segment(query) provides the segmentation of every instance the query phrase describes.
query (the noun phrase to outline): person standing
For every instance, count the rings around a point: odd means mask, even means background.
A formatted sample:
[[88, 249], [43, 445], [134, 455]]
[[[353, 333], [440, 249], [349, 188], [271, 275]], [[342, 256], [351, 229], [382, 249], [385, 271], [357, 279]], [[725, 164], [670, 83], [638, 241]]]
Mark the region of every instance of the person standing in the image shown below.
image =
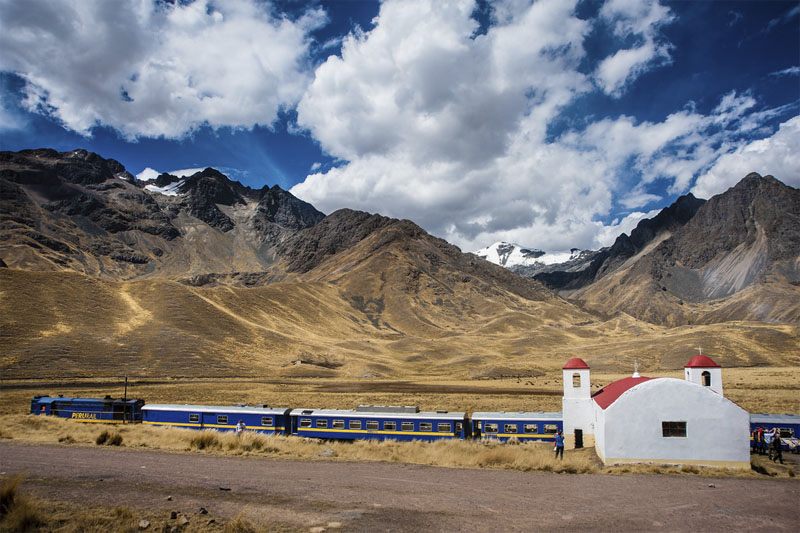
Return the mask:
[[237, 424], [236, 427], [236, 433], [237, 437], [240, 437], [246, 427], [243, 421], [240, 419]]
[[561, 455], [561, 459], [563, 460], [564, 444], [564, 438], [562, 430], [559, 430], [555, 436], [555, 459], [559, 458], [559, 454]]
[[763, 425], [758, 428], [758, 451], [759, 455], [763, 455], [766, 451], [765, 433]]
[[780, 431], [777, 427], [773, 430], [772, 447], [773, 453], [771, 454], [773, 463], [780, 459], [780, 464], [784, 464], [782, 456], [782, 444], [780, 435]]

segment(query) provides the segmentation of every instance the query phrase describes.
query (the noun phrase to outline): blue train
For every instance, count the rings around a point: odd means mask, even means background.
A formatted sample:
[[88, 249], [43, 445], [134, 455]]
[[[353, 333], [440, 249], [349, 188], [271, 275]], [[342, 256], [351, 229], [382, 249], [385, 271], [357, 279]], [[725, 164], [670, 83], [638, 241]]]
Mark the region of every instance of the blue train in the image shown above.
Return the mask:
[[291, 422], [289, 415], [291, 410], [287, 408], [271, 408], [265, 405], [260, 407], [243, 405], [231, 406], [218, 406], [163, 404], [147, 404], [142, 407], [142, 422], [149, 425], [178, 427], [196, 429], [213, 429], [223, 431], [235, 430], [237, 425], [241, 421], [244, 425], [246, 430], [267, 434], [286, 434]]
[[760, 427], [767, 431], [771, 431], [775, 428], [779, 429], [782, 448], [785, 451], [790, 451], [794, 453], [800, 453], [800, 415], [786, 414], [750, 414], [750, 433], [751, 447], [753, 446], [754, 436], [754, 432]]
[[486, 439], [496, 439], [502, 441], [515, 439], [521, 442], [530, 441], [554, 441], [557, 432], [563, 430], [563, 415], [559, 412], [502, 412], [475, 412], [472, 416], [472, 434], [475, 438]]
[[464, 412], [439, 411], [435, 412], [420, 412], [417, 407], [371, 406], [362, 405], [353, 410], [323, 409], [295, 409], [291, 411], [292, 425], [291, 434], [305, 437], [342, 439], [415, 440], [464, 439], [469, 437], [469, 420]]
[[31, 403], [31, 413], [56, 416], [91, 422], [140, 422], [146, 425], [233, 431], [241, 420], [246, 430], [267, 434], [291, 435], [312, 438], [354, 440], [358, 439], [397, 440], [485, 439], [553, 442], [557, 431], [563, 428], [561, 413], [529, 412], [487, 412], [475, 413], [471, 420], [465, 412], [420, 412], [418, 407], [379, 406], [363, 405], [351, 410], [271, 408], [267, 406], [217, 406], [182, 404], [145, 404], [144, 400], [96, 399], [35, 396]]
[[121, 399], [108, 396], [102, 399], [79, 398], [59, 396], [55, 397], [39, 395], [33, 398], [31, 402], [31, 413], [63, 417], [88, 422], [117, 423], [136, 423], [142, 421], [142, 408], [145, 402], [140, 399]]

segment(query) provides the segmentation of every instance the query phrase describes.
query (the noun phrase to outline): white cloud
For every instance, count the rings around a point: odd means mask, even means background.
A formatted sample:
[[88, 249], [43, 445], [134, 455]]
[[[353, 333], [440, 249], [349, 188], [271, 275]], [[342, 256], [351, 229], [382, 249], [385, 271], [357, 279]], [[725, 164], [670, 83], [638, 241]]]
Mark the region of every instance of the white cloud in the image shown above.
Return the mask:
[[[655, 123], [624, 116], [594, 121], [583, 129], [569, 131], [556, 139], [547, 139], [547, 128], [574, 99], [594, 89], [588, 77], [578, 72], [589, 24], [574, 15], [574, 3], [554, 1], [500, 3], [495, 8], [496, 23], [485, 34], [473, 38], [472, 2], [453, 4], [421, 0], [384, 2], [373, 30], [344, 39], [341, 57], [331, 57], [317, 69], [315, 79], [298, 106], [298, 124], [319, 140], [323, 149], [344, 163], [328, 170], [317, 168], [290, 191], [328, 213], [344, 206], [414, 220], [427, 230], [470, 251], [502, 240], [548, 250], [598, 247], [610, 244], [620, 232], [631, 230], [660, 197], [647, 188], [657, 180], [667, 180], [673, 193], [685, 192], [696, 175], [708, 168], [719, 156], [736, 148], [740, 132], [753, 127], [746, 118], [771, 110], [755, 112], [756, 100], [748, 94], [727, 93], [709, 115], [687, 107]], [[638, 2], [615, 2], [617, 33], [648, 37], [644, 42], [655, 43], [655, 29], [673, 17], [666, 8], [647, 3], [642, 17], [621, 15], [641, 8]], [[620, 91], [653, 56], [648, 55], [619, 71]], [[637, 210], [620, 220], [606, 225], [598, 221], [620, 207]]]
[[782, 76], [793, 76], [800, 75], [800, 66], [793, 66], [782, 70], [770, 73], [771, 76], [781, 77]]
[[613, 33], [619, 38], [637, 40], [636, 46], [619, 50], [601, 61], [595, 72], [595, 80], [605, 93], [616, 97], [621, 96], [626, 86], [647, 71], [670, 61], [670, 45], [658, 41], [660, 27], [673, 21], [674, 17], [668, 8], [656, 2], [637, 0], [610, 0], [604, 4], [600, 11], [600, 18], [614, 26]]
[[720, 193], [735, 185], [738, 181], [750, 172], [756, 172], [762, 175], [772, 175], [787, 185], [800, 188], [800, 115], [781, 124], [777, 132], [772, 136], [745, 144], [719, 157], [710, 169], [699, 177], [692, 191], [698, 197], [707, 198]]
[[[168, 171], [165, 173], [178, 177], [178, 178], [191, 176], [208, 168], [209, 167], [198, 167], [196, 168], [190, 168]], [[136, 179], [142, 181], [148, 181], [156, 179], [163, 172], [147, 167], [141, 172], [135, 175]]]
[[209, 167], [197, 167], [195, 168], [190, 168], [175, 170], [168, 171], [167, 173], [173, 175], [177, 177], [188, 177], [193, 175], [204, 170]]
[[15, 72], [26, 80], [24, 105], [30, 110], [52, 115], [72, 130], [88, 136], [95, 125], [109, 125], [128, 137], [180, 137], [203, 124], [245, 128], [273, 123], [281, 106], [293, 107], [300, 98], [308, 82], [308, 62], [309, 32], [325, 22], [324, 12], [314, 8], [295, 21], [270, 15], [271, 4], [247, 0], [202, 0], [174, 5], [148, 0], [121, 2], [86, 0], [71, 3], [40, 0], [8, 1], [0, 2], [0, 16], [5, 27], [14, 29], [0, 33], [0, 70]]

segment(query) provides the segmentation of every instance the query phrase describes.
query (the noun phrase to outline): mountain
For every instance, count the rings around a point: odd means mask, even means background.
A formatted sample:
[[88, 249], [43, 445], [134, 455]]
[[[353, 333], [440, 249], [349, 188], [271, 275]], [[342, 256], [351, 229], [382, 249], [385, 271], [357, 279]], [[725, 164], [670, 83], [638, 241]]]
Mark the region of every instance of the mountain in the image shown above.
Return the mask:
[[706, 202], [689, 221], [675, 232], [598, 282], [576, 292], [573, 296], [593, 308], [603, 307], [612, 312], [621, 310], [643, 319], [668, 325], [743, 320], [770, 321], [800, 323], [800, 191], [785, 185], [771, 176], [762, 177], [754, 173], [748, 175], [734, 187]]
[[[673, 328], [593, 307], [592, 295], [571, 302], [536, 281], [515, 274], [432, 236], [412, 222], [344, 209], [325, 216], [280, 188], [249, 189], [211, 168], [184, 178], [164, 174], [149, 182], [136, 181], [118, 162], [83, 151], [34, 150], [0, 155], [0, 378], [95, 376], [267, 376], [271, 379], [307, 377], [454, 379], [557, 374], [565, 359], [583, 356], [596, 370], [646, 360], [661, 368], [680, 368], [695, 345], [714, 346], [722, 364], [796, 364], [798, 327], [778, 322], [719, 323]], [[620, 267], [601, 278], [600, 282], [622, 271]]]
[[197, 275], [221, 272], [264, 270], [275, 262], [275, 247], [295, 231], [312, 226], [324, 218], [322, 213], [276, 186], [254, 190], [232, 181], [216, 170], [210, 168], [182, 179], [162, 173], [153, 183], [136, 180], [119, 162], [82, 150], [62, 153], [41, 149], [0, 153], [0, 256], [8, 266], [36, 270], [75, 271], [105, 279], [135, 279], [145, 277]]
[[653, 323], [670, 326], [697, 323], [714, 323], [732, 320], [775, 321], [793, 323], [800, 321], [800, 192], [770, 176], [763, 177], [754, 173], [747, 176], [731, 189], [706, 201], [685, 195], [652, 219], [642, 220], [630, 235], [621, 234], [612, 246], [586, 255], [583, 261], [551, 265], [548, 271], [538, 270], [532, 277], [578, 302], [588, 309], [611, 314], [622, 312]]

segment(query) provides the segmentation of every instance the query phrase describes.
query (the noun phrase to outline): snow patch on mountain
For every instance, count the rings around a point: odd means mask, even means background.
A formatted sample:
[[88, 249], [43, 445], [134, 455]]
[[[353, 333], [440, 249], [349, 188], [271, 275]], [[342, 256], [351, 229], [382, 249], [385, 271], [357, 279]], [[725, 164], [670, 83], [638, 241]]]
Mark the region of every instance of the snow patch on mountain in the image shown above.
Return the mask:
[[555, 252], [547, 252], [537, 249], [526, 248], [514, 243], [510, 243], [501, 241], [493, 244], [474, 253], [480, 257], [498, 265], [508, 268], [519, 266], [532, 266], [557, 264], [567, 262], [580, 256], [581, 251], [577, 249], [573, 249], [569, 251]]
[[185, 180], [181, 180], [176, 182], [171, 183], [163, 187], [159, 187], [155, 185], [146, 185], [144, 189], [151, 192], [162, 194], [168, 196], [178, 196], [180, 187], [182, 186]]

